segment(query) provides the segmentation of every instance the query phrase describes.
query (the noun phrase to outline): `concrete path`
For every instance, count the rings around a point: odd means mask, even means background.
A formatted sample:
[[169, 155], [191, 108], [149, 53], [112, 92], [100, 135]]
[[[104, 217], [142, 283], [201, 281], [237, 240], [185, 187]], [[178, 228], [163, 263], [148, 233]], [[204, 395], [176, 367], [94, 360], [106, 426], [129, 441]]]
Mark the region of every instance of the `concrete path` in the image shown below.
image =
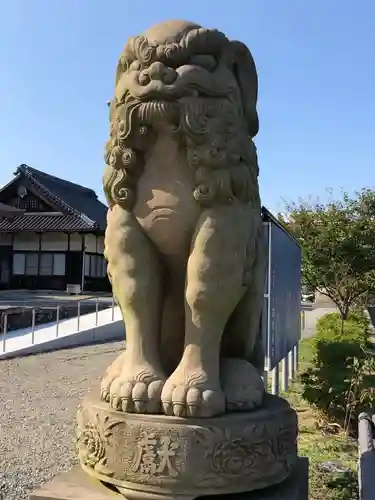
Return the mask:
[[302, 331], [302, 339], [310, 338], [315, 334], [316, 324], [319, 318], [320, 318], [326, 314], [334, 312], [337, 312], [337, 308], [333, 307], [322, 307], [314, 305], [311, 310], [305, 310], [305, 327]]

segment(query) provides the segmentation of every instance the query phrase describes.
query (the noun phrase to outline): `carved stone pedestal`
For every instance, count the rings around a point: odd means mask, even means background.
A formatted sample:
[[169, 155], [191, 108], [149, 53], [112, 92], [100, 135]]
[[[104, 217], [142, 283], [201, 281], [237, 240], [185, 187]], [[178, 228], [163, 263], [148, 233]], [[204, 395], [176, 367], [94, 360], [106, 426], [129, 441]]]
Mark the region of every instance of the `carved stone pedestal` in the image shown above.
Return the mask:
[[226, 414], [222, 416], [208, 419], [186, 419], [161, 415], [137, 415], [118, 412], [92, 396], [86, 398], [78, 412], [77, 440], [81, 465], [88, 474], [116, 488], [128, 499], [193, 499], [201, 496], [245, 492], [261, 489], [284, 481], [292, 472], [297, 462], [297, 421], [296, 414], [285, 400], [267, 394], [262, 408], [256, 411]]
[[[79, 466], [69, 472], [61, 474], [30, 495], [30, 500], [120, 500], [124, 498], [121, 494], [109, 488], [98, 480], [88, 475]], [[260, 490], [229, 495], [220, 495], [201, 497], [201, 500], [308, 500], [308, 459], [304, 458], [299, 458], [295, 468], [292, 473], [286, 480], [279, 484]]]

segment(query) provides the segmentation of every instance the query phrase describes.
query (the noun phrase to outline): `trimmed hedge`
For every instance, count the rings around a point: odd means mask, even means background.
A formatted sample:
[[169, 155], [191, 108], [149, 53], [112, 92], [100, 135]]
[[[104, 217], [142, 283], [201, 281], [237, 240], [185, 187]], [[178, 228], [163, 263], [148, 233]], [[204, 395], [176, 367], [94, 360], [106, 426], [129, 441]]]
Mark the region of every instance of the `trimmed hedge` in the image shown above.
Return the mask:
[[347, 320], [342, 321], [341, 317], [339, 313], [330, 313], [317, 320], [316, 333], [312, 346], [314, 363], [318, 366], [332, 364], [337, 367], [341, 366], [346, 358], [363, 357], [363, 349], [368, 346], [369, 338], [369, 330], [368, 332], [369, 323], [364, 314], [350, 314]]
[[320, 318], [317, 322], [316, 329], [316, 335], [315, 339], [339, 340], [344, 337], [362, 343], [366, 343], [369, 338], [368, 328], [369, 326], [369, 321], [364, 314], [356, 313], [349, 314], [347, 320], [342, 321], [340, 313], [329, 313]]
[[312, 343], [313, 358], [312, 362], [313, 366], [301, 375], [301, 381], [303, 385], [303, 397], [329, 417], [336, 420], [345, 426], [349, 426], [354, 423], [359, 413], [373, 404], [374, 371], [375, 367], [373, 356], [368, 352], [369, 342], [369, 322], [364, 314], [357, 313], [349, 315], [343, 322], [339, 313], [330, 313], [318, 320], [316, 329], [317, 333]]

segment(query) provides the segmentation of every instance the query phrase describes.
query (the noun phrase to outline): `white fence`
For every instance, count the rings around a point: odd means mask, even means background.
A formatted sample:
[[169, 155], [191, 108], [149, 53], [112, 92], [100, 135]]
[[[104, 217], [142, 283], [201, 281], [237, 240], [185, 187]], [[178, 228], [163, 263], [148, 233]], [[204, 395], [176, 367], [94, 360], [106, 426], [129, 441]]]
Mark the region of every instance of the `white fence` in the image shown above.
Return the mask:
[[[49, 343], [51, 347], [69, 346], [80, 342], [85, 343], [107, 339], [114, 335], [115, 338], [124, 338], [124, 329], [121, 314], [114, 300], [110, 301], [104, 301], [99, 298], [61, 302], [55, 306], [33, 307], [23, 307], [9, 308], [1, 313], [2, 325], [2, 335], [0, 335], [0, 358], [10, 353], [26, 350], [35, 346]], [[24, 318], [26, 314], [30, 317], [30, 326], [9, 330], [11, 314], [16, 315], [22, 314]], [[54, 316], [54, 321], [38, 323], [38, 315], [48, 313]], [[115, 328], [109, 329], [104, 327], [114, 325], [121, 321], [121, 325], [117, 334]], [[63, 317], [69, 308], [70, 317]]]
[[[57, 349], [61, 344], [57, 343], [52, 344], [52, 340], [61, 339], [83, 332], [92, 331], [92, 336], [87, 335], [84, 343], [91, 341], [100, 340], [100, 334], [97, 334], [98, 327], [118, 322], [122, 324], [122, 316], [114, 299], [104, 302], [99, 298], [92, 298], [73, 301], [60, 302], [54, 306], [11, 308], [2, 312], [2, 331], [0, 337], [0, 358], [9, 353], [16, 353], [31, 347], [45, 343], [51, 343], [51, 347], [55, 344]], [[264, 383], [267, 388], [271, 377], [271, 392], [278, 395], [280, 391], [288, 391], [289, 382], [294, 380], [298, 367], [298, 345], [296, 345], [280, 363], [270, 372], [264, 372]], [[30, 326], [12, 331], [8, 331], [8, 319], [11, 314], [19, 314], [20, 308], [24, 314], [26, 310], [30, 315]], [[37, 323], [37, 315], [42, 311], [51, 311], [55, 311], [55, 320], [47, 323]], [[75, 316], [66, 319], [62, 318], [61, 312], [68, 305], [71, 311], [75, 307]], [[302, 307], [301, 314], [301, 330], [305, 330], [305, 312]], [[90, 305], [93, 311], [82, 314], [83, 305]], [[124, 338], [124, 329], [114, 336], [120, 339]]]

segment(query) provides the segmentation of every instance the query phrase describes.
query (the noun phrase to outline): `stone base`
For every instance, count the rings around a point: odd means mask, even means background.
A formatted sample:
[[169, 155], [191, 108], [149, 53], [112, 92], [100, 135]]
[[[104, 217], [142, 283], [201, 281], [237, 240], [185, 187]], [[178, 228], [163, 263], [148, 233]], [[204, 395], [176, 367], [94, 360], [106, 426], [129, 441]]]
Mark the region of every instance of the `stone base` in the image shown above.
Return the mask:
[[249, 412], [232, 413], [212, 418], [182, 418], [159, 415], [129, 414], [113, 410], [109, 405], [90, 395], [83, 402], [78, 413], [77, 443], [81, 465], [89, 475], [116, 488], [129, 500], [169, 500], [174, 499], [191, 500], [200, 496], [236, 493], [262, 489], [282, 482], [290, 475], [297, 462], [297, 414], [284, 399], [267, 394], [262, 408]]
[[[80, 467], [77, 467], [70, 472], [62, 474], [54, 478], [53, 480], [34, 492], [29, 496], [30, 500], [107, 500], [116, 499], [120, 500], [124, 498], [120, 493], [111, 490], [105, 486], [99, 481], [91, 477], [83, 471]], [[201, 497], [204, 500], [225, 500], [242, 500], [308, 500], [308, 459], [304, 458], [300, 458], [291, 476], [282, 483], [259, 491], [246, 492], [229, 495], [220, 495]]]

